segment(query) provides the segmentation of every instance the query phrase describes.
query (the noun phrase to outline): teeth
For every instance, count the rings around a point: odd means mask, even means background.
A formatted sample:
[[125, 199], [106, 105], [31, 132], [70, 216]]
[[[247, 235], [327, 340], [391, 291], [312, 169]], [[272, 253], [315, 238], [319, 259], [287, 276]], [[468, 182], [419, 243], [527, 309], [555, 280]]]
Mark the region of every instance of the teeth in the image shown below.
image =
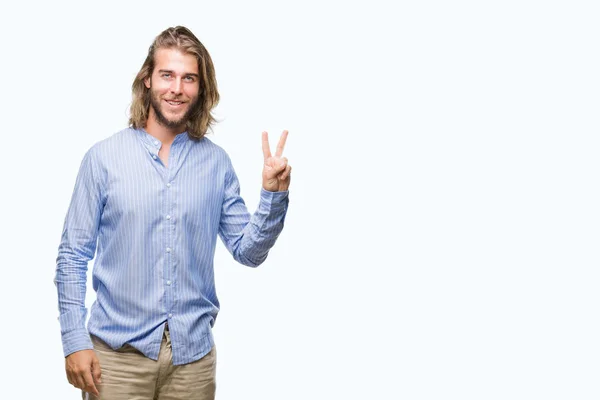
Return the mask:
[[180, 105], [181, 103], [182, 102], [178, 102], [166, 101], [170, 104], [175, 105]]

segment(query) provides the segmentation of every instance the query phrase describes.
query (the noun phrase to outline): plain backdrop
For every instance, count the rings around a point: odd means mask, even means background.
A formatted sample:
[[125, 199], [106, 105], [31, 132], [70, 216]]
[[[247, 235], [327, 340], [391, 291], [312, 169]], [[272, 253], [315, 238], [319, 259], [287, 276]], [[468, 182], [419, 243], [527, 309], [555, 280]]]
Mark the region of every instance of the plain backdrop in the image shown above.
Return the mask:
[[[262, 164], [261, 131], [269, 132], [273, 147], [284, 128], [290, 131], [285, 154], [293, 167], [289, 209], [284, 230], [264, 265], [255, 270], [237, 264], [219, 241], [215, 263], [217, 291], [222, 306], [213, 332], [218, 348], [217, 399], [477, 399], [600, 399], [599, 248], [600, 231], [599, 190], [600, 24], [598, 3], [593, 1], [370, 1], [227, 1], [13, 2], [1, 6], [0, 23], [2, 224], [1, 356], [4, 366], [0, 381], [4, 399], [78, 399], [80, 394], [65, 378], [54, 275], [62, 227], [82, 156], [93, 144], [126, 127], [133, 80], [155, 36], [170, 26], [185, 25], [197, 35], [213, 57], [221, 98], [214, 115], [221, 121], [208, 137], [229, 152], [239, 177], [243, 196], [251, 212], [258, 204]], [[95, 300], [90, 277], [93, 261], [89, 264], [87, 307]]]

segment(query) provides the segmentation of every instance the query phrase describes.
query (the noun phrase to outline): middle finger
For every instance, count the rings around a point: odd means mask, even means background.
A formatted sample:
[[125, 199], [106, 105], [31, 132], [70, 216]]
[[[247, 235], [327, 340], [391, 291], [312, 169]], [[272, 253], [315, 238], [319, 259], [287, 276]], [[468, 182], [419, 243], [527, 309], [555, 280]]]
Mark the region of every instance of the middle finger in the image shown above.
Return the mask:
[[288, 131], [286, 130], [284, 130], [280, 138], [278, 145], [277, 144], [276, 156], [279, 157], [282, 155], [286, 141], [288, 133]]

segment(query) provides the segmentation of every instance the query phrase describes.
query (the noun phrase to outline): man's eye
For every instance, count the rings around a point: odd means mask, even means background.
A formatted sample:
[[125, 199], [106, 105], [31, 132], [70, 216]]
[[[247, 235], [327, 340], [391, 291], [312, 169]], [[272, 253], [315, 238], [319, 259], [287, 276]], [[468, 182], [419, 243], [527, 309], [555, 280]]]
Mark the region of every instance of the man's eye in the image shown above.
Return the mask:
[[168, 78], [169, 77], [172, 75], [168, 73], [164, 73], [160, 76]]
[[190, 82], [193, 82], [194, 81], [194, 77], [190, 76], [185, 77], [186, 80]]

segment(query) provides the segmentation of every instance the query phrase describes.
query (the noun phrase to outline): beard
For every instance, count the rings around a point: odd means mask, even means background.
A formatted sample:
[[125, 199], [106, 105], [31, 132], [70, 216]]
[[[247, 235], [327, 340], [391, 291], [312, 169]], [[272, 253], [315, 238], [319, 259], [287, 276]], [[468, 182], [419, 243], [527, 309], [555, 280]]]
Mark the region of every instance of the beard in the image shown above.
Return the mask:
[[160, 96], [152, 90], [150, 92], [150, 105], [154, 110], [156, 117], [158, 123], [163, 126], [172, 129], [178, 128], [186, 125], [193, 115], [196, 108], [199, 102], [199, 97], [197, 97], [187, 104], [189, 105], [185, 113], [180, 119], [176, 120], [172, 120], [168, 119], [162, 111], [162, 102]]

